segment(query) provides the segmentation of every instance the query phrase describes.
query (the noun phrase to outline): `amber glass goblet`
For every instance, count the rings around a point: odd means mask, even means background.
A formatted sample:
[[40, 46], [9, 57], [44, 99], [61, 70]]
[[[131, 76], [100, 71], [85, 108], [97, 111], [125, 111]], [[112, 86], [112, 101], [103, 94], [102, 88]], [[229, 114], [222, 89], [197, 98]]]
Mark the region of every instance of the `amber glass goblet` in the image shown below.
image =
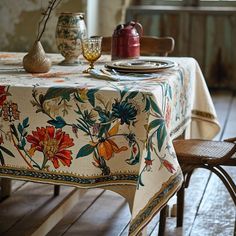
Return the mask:
[[98, 60], [101, 55], [102, 48], [101, 50], [102, 37], [90, 37], [92, 38], [83, 39], [82, 41], [83, 55], [85, 59], [89, 62], [89, 68], [88, 68], [82, 72], [85, 73], [89, 73], [90, 70], [94, 68], [94, 64], [96, 60]]

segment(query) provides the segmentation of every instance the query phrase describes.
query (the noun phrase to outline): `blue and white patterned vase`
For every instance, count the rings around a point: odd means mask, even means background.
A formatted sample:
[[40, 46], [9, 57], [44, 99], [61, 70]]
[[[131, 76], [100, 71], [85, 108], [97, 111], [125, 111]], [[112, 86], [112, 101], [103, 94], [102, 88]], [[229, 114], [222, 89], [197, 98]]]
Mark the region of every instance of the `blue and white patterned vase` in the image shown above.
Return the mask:
[[62, 56], [66, 58], [59, 64], [66, 65], [78, 65], [78, 56], [82, 54], [82, 44], [81, 40], [85, 38], [87, 38], [87, 31], [84, 19], [84, 13], [61, 13], [58, 19], [58, 21], [56, 29], [56, 42], [58, 49], [62, 55]]

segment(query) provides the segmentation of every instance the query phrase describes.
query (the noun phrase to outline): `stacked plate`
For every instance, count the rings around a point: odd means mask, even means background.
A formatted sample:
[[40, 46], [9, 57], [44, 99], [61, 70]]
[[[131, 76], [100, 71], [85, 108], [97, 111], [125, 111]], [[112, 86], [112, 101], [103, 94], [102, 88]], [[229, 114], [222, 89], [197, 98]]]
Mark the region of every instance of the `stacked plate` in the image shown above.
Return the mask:
[[109, 69], [114, 69], [119, 72], [134, 73], [153, 73], [158, 72], [161, 70], [169, 68], [176, 66], [176, 63], [168, 60], [147, 60], [133, 59], [131, 60], [119, 60], [106, 63], [105, 67], [106, 67]]

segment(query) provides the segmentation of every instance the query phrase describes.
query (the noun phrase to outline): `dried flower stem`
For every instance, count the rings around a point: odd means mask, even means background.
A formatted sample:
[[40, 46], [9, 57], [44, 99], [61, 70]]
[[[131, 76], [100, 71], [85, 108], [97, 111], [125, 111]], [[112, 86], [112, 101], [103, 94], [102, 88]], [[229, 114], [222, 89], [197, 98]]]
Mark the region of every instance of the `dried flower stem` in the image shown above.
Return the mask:
[[[46, 10], [42, 13], [43, 15], [43, 16], [38, 25], [38, 26], [37, 40], [35, 41], [40, 41], [41, 38], [46, 28], [47, 23], [50, 17], [52, 10], [53, 10], [59, 5], [62, 0], [50, 0], [48, 4], [48, 6]], [[40, 32], [41, 26], [42, 23], [43, 25], [42, 29]]]

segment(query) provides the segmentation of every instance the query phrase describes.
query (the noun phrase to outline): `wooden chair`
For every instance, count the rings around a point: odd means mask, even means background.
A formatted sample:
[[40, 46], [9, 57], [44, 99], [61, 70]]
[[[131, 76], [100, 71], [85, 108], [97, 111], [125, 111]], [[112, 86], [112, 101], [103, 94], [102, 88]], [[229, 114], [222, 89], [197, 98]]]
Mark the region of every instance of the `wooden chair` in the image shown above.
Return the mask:
[[191, 175], [196, 168], [204, 168], [209, 170], [216, 174], [222, 181], [230, 194], [235, 205], [236, 205], [236, 185], [233, 180], [227, 172], [222, 166], [236, 166], [236, 136], [235, 138], [224, 140], [226, 141], [219, 141], [199, 140], [195, 139], [183, 140], [176, 140], [173, 142], [174, 146], [177, 156], [179, 162], [182, 169], [185, 181], [180, 189], [177, 194], [177, 227], [181, 227], [183, 224], [184, 202], [184, 188], [188, 187]]
[[[140, 55], [143, 56], [166, 56], [174, 50], [175, 42], [173, 38], [171, 37], [165, 37], [147, 36], [142, 36], [140, 42]], [[103, 37], [102, 44], [102, 50], [103, 54], [111, 54], [111, 49], [112, 37]]]

